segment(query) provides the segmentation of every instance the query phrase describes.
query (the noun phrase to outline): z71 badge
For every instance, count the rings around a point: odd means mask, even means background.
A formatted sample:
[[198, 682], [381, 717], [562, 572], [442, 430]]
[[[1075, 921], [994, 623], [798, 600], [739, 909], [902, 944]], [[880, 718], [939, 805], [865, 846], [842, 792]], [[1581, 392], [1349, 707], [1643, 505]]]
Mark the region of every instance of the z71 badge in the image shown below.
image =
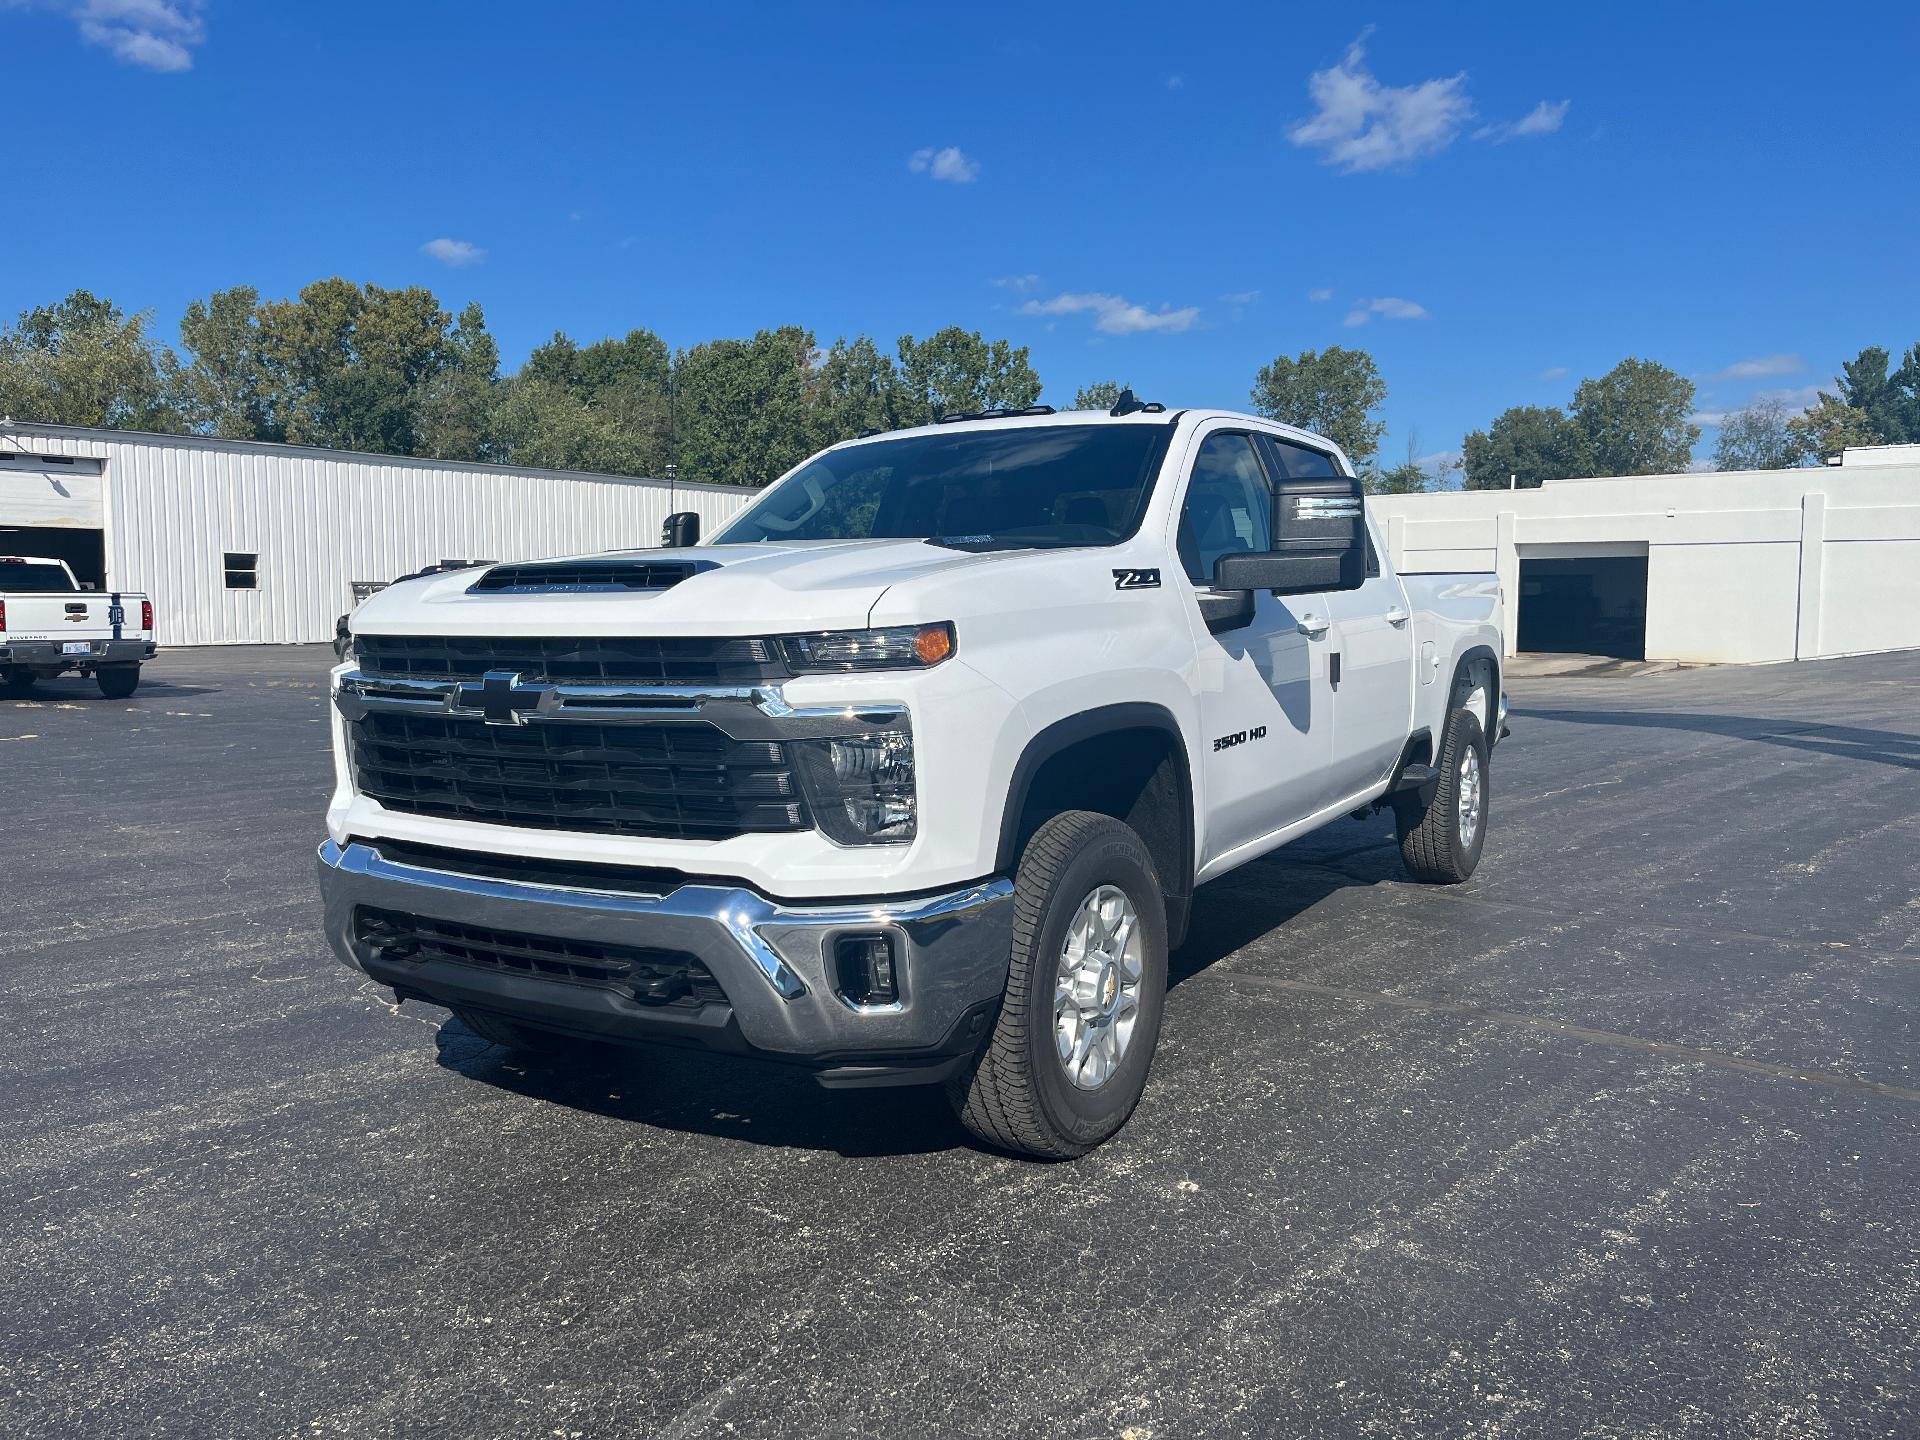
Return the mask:
[[1123, 569], [1117, 568], [1112, 571], [1116, 590], [1127, 590], [1159, 588], [1161, 584], [1159, 568], [1133, 569]]

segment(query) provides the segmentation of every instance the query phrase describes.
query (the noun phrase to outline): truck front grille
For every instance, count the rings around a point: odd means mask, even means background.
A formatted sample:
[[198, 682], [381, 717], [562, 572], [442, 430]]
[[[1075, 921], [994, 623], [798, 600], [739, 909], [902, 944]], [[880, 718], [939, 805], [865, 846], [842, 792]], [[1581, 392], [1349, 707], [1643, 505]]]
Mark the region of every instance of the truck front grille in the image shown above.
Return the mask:
[[375, 710], [347, 725], [356, 789], [389, 810], [522, 827], [653, 838], [717, 840], [745, 834], [798, 831], [810, 824], [784, 745], [775, 741], [736, 741], [714, 726], [699, 722], [627, 723], [572, 721], [523, 725], [489, 725], [479, 718]]
[[790, 678], [777, 644], [761, 637], [479, 637], [364, 634], [353, 640], [362, 673], [413, 679], [478, 679], [489, 671], [512, 671], [530, 683], [748, 685]]
[[498, 974], [509, 974], [620, 991], [643, 1003], [696, 1009], [706, 1004], [728, 1004], [727, 995], [702, 962], [681, 952], [529, 934], [362, 906], [354, 912], [355, 933], [359, 942], [396, 959], [449, 962]]

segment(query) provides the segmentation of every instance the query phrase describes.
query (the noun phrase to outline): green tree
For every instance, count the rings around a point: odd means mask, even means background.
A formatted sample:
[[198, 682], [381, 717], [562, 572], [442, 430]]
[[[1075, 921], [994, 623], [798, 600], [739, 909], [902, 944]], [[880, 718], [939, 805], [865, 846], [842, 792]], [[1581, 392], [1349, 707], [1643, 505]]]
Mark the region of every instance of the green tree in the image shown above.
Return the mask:
[[1423, 493], [1431, 487], [1431, 478], [1426, 468], [1418, 459], [1418, 431], [1410, 428], [1406, 443], [1405, 458], [1400, 464], [1386, 468], [1370, 467], [1360, 473], [1363, 487], [1368, 494], [1402, 494]]
[[1898, 368], [1892, 368], [1890, 354], [1884, 347], [1868, 347], [1842, 366], [1842, 373], [1836, 379], [1837, 394], [1818, 392], [1819, 403], [1809, 415], [1820, 414], [1822, 418], [1798, 430], [1805, 453], [1816, 453], [1807, 446], [1834, 446], [1819, 453], [1835, 453], [1846, 445], [1920, 443], [1920, 345], [1911, 346]]
[[258, 291], [243, 285], [213, 292], [208, 299], [191, 301], [180, 323], [181, 343], [189, 358], [176, 377], [177, 404], [183, 416], [195, 430], [233, 439], [283, 439], [271, 412], [270, 379], [257, 315]]
[[1802, 450], [1791, 429], [1791, 418], [1785, 405], [1777, 399], [1763, 399], [1724, 417], [1719, 428], [1713, 459], [1714, 469], [1723, 471], [1784, 469], [1802, 462]]
[[1517, 488], [1536, 488], [1547, 480], [1595, 474], [1593, 457], [1585, 431], [1558, 407], [1516, 406], [1501, 413], [1486, 431], [1471, 431], [1463, 441], [1464, 485], [1469, 490], [1508, 489], [1511, 476]]
[[922, 425], [947, 414], [995, 408], [1018, 409], [1037, 403], [1043, 385], [1030, 362], [1028, 347], [1014, 347], [1004, 340], [986, 341], [980, 333], [950, 326], [921, 341], [907, 334], [898, 341], [899, 371], [904, 392], [902, 422]]
[[16, 324], [0, 332], [0, 414], [51, 423], [174, 432], [184, 428], [171, 399], [177, 362], [171, 351], [148, 338], [149, 313], [125, 316], [116, 305], [77, 289], [58, 303], [22, 312]]
[[622, 475], [658, 474], [657, 462], [607, 408], [594, 406], [559, 384], [522, 375], [500, 384], [491, 418], [488, 447], [492, 458], [515, 465]]
[[757, 486], [776, 478], [812, 451], [817, 422], [816, 343], [811, 331], [791, 326], [757, 333], [751, 340], [715, 340], [680, 353], [674, 366], [675, 453], [681, 476], [690, 480]]
[[1835, 397], [1822, 392], [1818, 404], [1787, 423], [1796, 459], [1805, 463], [1820, 463], [1842, 453], [1848, 446], [1862, 446], [1883, 443], [1866, 414]]
[[1700, 436], [1700, 429], [1690, 421], [1696, 391], [1693, 382], [1659, 363], [1629, 357], [1602, 377], [1584, 379], [1577, 388], [1570, 409], [1592, 450], [1593, 474], [1606, 476], [1686, 472], [1692, 462], [1692, 448]]
[[269, 382], [269, 405], [273, 426], [291, 442], [399, 454], [413, 454], [418, 433], [414, 400], [458, 360], [453, 345], [453, 320], [428, 289], [387, 290], [371, 284], [358, 286], [336, 276], [307, 285], [295, 300], [267, 302], [255, 310]]
[[888, 430], [901, 425], [908, 406], [899, 375], [891, 358], [868, 336], [860, 335], [849, 341], [842, 337], [829, 348], [819, 367], [814, 432], [818, 446], [825, 446], [875, 430]]
[[[517, 379], [533, 387], [516, 408], [512, 444], [525, 447], [532, 432], [546, 436], [534, 446], [539, 455], [592, 453], [603, 466], [609, 457], [619, 456], [619, 473], [659, 475], [672, 457], [671, 363], [667, 345], [651, 331], [636, 328], [622, 338], [608, 338], [583, 347], [561, 332], [533, 351]], [[546, 418], [530, 431], [526, 427], [528, 407]], [[556, 465], [558, 461], [544, 457], [533, 464]]]
[[448, 337], [449, 364], [422, 384], [414, 398], [417, 453], [438, 459], [476, 461], [490, 458], [494, 448], [493, 423], [498, 394], [499, 353], [497, 344], [486, 329], [482, 308], [476, 301], [463, 308]]
[[1080, 388], [1076, 393], [1072, 408], [1077, 411], [1084, 410], [1110, 410], [1117, 402], [1123, 386], [1114, 381], [1097, 381]]
[[1340, 446], [1357, 468], [1364, 468], [1376, 453], [1386, 426], [1373, 415], [1386, 398], [1387, 388], [1371, 356], [1363, 350], [1332, 346], [1321, 352], [1307, 350], [1292, 358], [1282, 355], [1258, 372], [1251, 399], [1258, 413], [1321, 435]]

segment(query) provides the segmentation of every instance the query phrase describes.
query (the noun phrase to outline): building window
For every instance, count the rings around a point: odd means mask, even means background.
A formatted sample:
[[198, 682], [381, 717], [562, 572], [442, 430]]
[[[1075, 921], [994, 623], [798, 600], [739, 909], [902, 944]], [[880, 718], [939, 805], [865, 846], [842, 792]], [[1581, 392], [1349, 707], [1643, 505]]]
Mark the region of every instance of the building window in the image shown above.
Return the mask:
[[257, 588], [257, 563], [258, 557], [256, 553], [226, 552], [224, 556], [224, 571], [226, 588], [232, 590], [252, 590]]

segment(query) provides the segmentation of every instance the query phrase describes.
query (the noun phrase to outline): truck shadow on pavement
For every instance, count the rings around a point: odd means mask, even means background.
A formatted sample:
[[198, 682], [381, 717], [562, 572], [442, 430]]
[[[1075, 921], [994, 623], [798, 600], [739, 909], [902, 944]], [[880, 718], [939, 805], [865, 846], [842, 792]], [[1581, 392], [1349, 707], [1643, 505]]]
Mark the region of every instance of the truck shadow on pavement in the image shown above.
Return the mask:
[[1888, 730], [1783, 719], [1686, 712], [1639, 712], [1527, 708], [1516, 711], [1516, 717], [1580, 724], [1691, 731], [1778, 746], [1810, 753], [1910, 769], [1920, 769], [1920, 737]]
[[[625, 1123], [769, 1146], [827, 1151], [852, 1159], [937, 1153], [972, 1146], [936, 1085], [828, 1092], [802, 1070], [772, 1062], [656, 1047], [591, 1046], [562, 1060], [546, 1061], [509, 1052], [472, 1034], [450, 1017], [437, 1032], [438, 1064], [466, 1078], [522, 1097]], [[1169, 990], [1343, 889], [1404, 877], [1388, 819], [1332, 830], [1345, 844], [1332, 843], [1324, 833], [1243, 868], [1198, 892], [1187, 942], [1169, 960]]]
[[185, 685], [171, 682], [143, 681], [132, 696], [119, 699], [109, 699], [101, 694], [96, 684], [90, 680], [39, 681], [27, 694], [0, 696], [0, 704], [47, 706], [67, 704], [139, 705], [143, 700], [194, 696], [217, 693], [223, 688], [216, 685]]
[[468, 1079], [534, 1100], [624, 1122], [775, 1147], [829, 1151], [852, 1159], [942, 1152], [965, 1146], [969, 1140], [953, 1118], [938, 1086], [829, 1092], [798, 1068], [744, 1057], [714, 1056], [662, 1047], [587, 1046], [581, 1054], [554, 1063], [515, 1054], [480, 1039], [451, 1017], [437, 1032], [438, 1063]]

